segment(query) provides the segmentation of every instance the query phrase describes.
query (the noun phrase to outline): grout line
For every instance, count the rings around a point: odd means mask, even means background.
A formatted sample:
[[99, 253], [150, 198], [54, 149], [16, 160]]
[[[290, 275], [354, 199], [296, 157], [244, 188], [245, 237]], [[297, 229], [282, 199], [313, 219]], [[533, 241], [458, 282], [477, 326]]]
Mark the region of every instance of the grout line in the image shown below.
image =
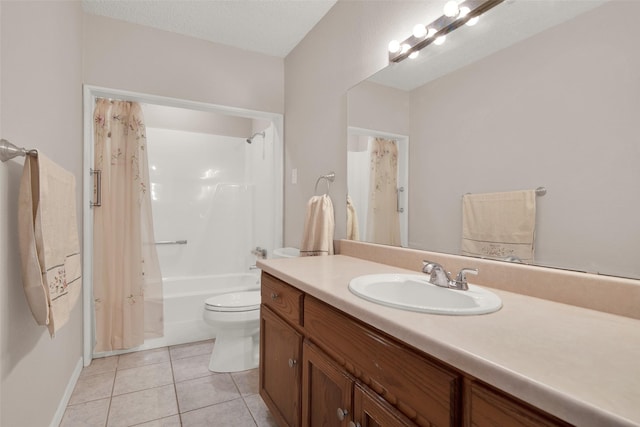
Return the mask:
[[182, 425], [182, 413], [180, 409], [180, 406], [178, 398], [178, 393], [176, 383], [174, 370], [173, 365], [173, 358], [171, 357], [171, 353], [169, 349], [169, 347], [167, 347], [167, 351], [169, 352], [169, 358], [173, 383], [174, 393], [176, 401], [176, 406], [178, 414], [180, 425], [181, 427]]
[[113, 392], [115, 387], [115, 383], [117, 375], [118, 370], [119, 356], [116, 356], [116, 364], [115, 362], [116, 369], [114, 373], [113, 379], [110, 396], [109, 397], [109, 403], [107, 412], [107, 416], [104, 423], [104, 427], [108, 426], [109, 419], [110, 415], [113, 396]]
[[[256, 426], [258, 425], [258, 421], [253, 413], [247, 403], [245, 397], [242, 393], [238, 384], [232, 373], [229, 373], [230, 376], [239, 393], [241, 399], [246, 408], [254, 422]], [[251, 396], [254, 394], [250, 394], [247, 396]]]
[[244, 396], [241, 395], [242, 400], [250, 415], [254, 422], [257, 427], [258, 425], [258, 420], [257, 420], [255, 415], [254, 414], [251, 410], [246, 401]]

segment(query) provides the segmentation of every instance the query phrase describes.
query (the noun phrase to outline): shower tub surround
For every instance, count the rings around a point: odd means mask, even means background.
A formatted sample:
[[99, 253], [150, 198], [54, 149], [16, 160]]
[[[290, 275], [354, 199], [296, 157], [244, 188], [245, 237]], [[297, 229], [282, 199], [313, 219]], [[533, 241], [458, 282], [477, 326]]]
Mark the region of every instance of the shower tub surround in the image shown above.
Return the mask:
[[[383, 306], [358, 298], [348, 290], [348, 282], [359, 275], [381, 273], [415, 273], [421, 266], [421, 260], [435, 254], [352, 242], [340, 241], [340, 255], [329, 257], [308, 257], [291, 260], [266, 260], [259, 263], [263, 270], [315, 298], [447, 364], [465, 376], [478, 379], [571, 424], [583, 426], [636, 426], [640, 424], [640, 363], [640, 319], [556, 302], [549, 299], [567, 298], [567, 295], [549, 295], [548, 300], [495, 288], [491, 289], [503, 300], [503, 309], [492, 314], [475, 316], [447, 316], [410, 312]], [[498, 282], [510, 275], [511, 266], [491, 261], [492, 269], [486, 261], [439, 254], [437, 261], [454, 271], [463, 260], [470, 267], [478, 267], [485, 287], [494, 279]], [[572, 277], [580, 274], [545, 270], [547, 280], [538, 283], [538, 287], [556, 287], [555, 294], [566, 282], [573, 289], [586, 289], [591, 278]], [[615, 294], [626, 287], [626, 296], [618, 302], [635, 301], [636, 312], [640, 287], [635, 283], [624, 283], [619, 279], [610, 283]], [[526, 266], [513, 266], [519, 270], [525, 287], [530, 287], [531, 275], [527, 275]], [[609, 282], [611, 278], [600, 278], [600, 282]], [[404, 264], [403, 268], [389, 264]]]
[[225, 293], [260, 289], [259, 271], [252, 268], [257, 258], [250, 252], [257, 246], [271, 248], [275, 232], [270, 222], [274, 217], [273, 199], [274, 177], [272, 147], [275, 132], [272, 125], [265, 130], [265, 137], [259, 136], [249, 145], [245, 137], [233, 137], [175, 130], [154, 128], [147, 128], [148, 152], [155, 239], [158, 243], [157, 248], [163, 279], [165, 334], [162, 338], [148, 339], [140, 349], [145, 349], [178, 344], [213, 338], [211, 329], [203, 320], [204, 301], [209, 297]]

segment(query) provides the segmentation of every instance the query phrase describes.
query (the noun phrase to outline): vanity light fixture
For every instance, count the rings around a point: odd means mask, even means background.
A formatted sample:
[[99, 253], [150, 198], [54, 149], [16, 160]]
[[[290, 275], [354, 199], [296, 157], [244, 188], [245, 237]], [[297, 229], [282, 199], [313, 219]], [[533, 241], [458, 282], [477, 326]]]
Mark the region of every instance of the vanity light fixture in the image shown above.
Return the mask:
[[466, 24], [471, 26], [476, 24], [480, 15], [491, 9], [506, 0], [467, 0], [460, 3], [455, 0], [451, 0], [446, 3], [444, 9], [444, 14], [428, 25], [417, 24], [413, 29], [413, 34], [402, 42], [394, 40], [389, 43], [389, 61], [397, 63], [407, 58], [414, 58], [418, 56], [418, 52], [425, 47], [431, 44], [441, 45], [445, 40], [445, 35]]
[[420, 24], [417, 24], [413, 29], [413, 36], [417, 38], [424, 38], [427, 34], [428, 33], [427, 29], [424, 25]]

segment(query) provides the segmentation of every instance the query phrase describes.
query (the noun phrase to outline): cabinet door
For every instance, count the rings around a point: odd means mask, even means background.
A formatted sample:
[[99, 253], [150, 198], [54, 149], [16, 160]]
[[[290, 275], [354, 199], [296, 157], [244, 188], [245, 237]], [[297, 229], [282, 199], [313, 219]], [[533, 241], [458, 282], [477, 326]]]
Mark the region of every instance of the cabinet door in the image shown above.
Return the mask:
[[263, 305], [261, 309], [260, 352], [260, 394], [273, 416], [281, 427], [300, 427], [300, 402], [301, 378], [299, 364], [302, 352], [302, 337], [298, 332]]
[[348, 374], [333, 363], [327, 356], [314, 346], [305, 341], [303, 348], [303, 359], [302, 386], [303, 392], [302, 413], [303, 427], [346, 427], [351, 419], [352, 405], [353, 380]]
[[354, 408], [353, 423], [349, 424], [349, 427], [414, 427], [417, 425], [391, 406], [381, 397], [361, 384], [357, 384], [354, 390]]
[[568, 427], [568, 424], [522, 402], [518, 402], [499, 392], [491, 389], [475, 382], [469, 382], [471, 386], [467, 387], [467, 419], [465, 425], [475, 427]]

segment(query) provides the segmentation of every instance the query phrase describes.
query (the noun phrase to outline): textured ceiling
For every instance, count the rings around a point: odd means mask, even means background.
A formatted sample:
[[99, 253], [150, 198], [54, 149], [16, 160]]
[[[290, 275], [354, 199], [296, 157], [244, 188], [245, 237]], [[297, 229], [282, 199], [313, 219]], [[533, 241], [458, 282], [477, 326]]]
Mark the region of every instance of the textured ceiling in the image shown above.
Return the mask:
[[211, 41], [247, 50], [278, 57], [285, 57], [304, 37], [327, 12], [335, 4], [336, 0], [82, 0], [83, 8], [86, 13], [104, 16]]

